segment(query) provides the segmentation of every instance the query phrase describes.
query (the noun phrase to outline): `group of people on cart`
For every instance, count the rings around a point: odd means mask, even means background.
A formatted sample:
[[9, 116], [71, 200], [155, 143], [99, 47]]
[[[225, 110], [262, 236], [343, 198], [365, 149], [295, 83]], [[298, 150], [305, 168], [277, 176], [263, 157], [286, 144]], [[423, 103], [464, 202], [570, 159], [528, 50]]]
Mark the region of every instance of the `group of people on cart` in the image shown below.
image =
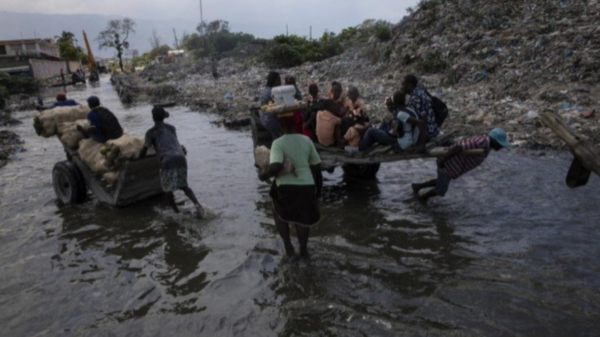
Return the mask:
[[[307, 108], [293, 113], [278, 114], [262, 111], [260, 117], [261, 123], [271, 134], [273, 141], [270, 151], [270, 165], [259, 173], [259, 179], [263, 181], [275, 178], [270, 190], [276, 227], [284, 243], [286, 254], [292, 260], [308, 257], [307, 243], [311, 226], [319, 222], [320, 214], [317, 200], [321, 192], [322, 182], [320, 159], [314, 143], [342, 148], [349, 152], [368, 151], [377, 144], [390, 146], [395, 152], [410, 151], [425, 152], [427, 142], [439, 136], [444, 117], [434, 110], [434, 97], [429, 94], [426, 89], [419, 85], [417, 77], [413, 75], [406, 75], [401, 84], [401, 89], [384, 100], [390, 115], [376, 128], [366, 112], [366, 106], [356, 87], [350, 87], [345, 96], [342, 84], [333, 81], [326, 97], [321, 97], [318, 85], [313, 83], [308, 86]], [[412, 184], [412, 189], [419, 200], [425, 202], [432, 197], [445, 195], [451, 180], [455, 179], [478, 166], [486, 159], [491, 149], [498, 150], [510, 146], [506, 132], [496, 127], [489, 134], [467, 138], [451, 146], [445, 154], [437, 160], [437, 178], [420, 184]], [[274, 88], [283, 84], [278, 72], [269, 72], [261, 101], [262, 106], [272, 104]], [[290, 236], [290, 225], [295, 225], [301, 253], [296, 254]], [[301, 100], [302, 96], [293, 76], [285, 76], [285, 84], [296, 87], [296, 99]], [[294, 166], [293, 172], [284, 172], [284, 163], [290, 159]], [[431, 188], [425, 194], [419, 194], [425, 188]], [[473, 156], [468, 151], [479, 149]]]

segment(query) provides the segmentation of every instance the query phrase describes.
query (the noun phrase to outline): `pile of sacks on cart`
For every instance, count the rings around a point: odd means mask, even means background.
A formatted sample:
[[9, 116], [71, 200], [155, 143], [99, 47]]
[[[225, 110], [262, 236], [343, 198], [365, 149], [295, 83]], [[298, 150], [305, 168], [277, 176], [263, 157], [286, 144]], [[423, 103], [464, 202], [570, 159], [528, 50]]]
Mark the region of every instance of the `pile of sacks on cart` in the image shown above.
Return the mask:
[[34, 118], [34, 127], [38, 135], [47, 138], [57, 136], [66, 149], [71, 152], [76, 151], [81, 159], [93, 172], [103, 175], [104, 180], [109, 184], [113, 184], [118, 180], [120, 172], [124, 170], [125, 165], [128, 161], [137, 159], [144, 142], [144, 138], [131, 136], [124, 133], [122, 137], [102, 143], [90, 138], [85, 139], [77, 127], [79, 125], [85, 129], [90, 125], [87, 116], [90, 108], [83, 106], [70, 106], [66, 107], [57, 107], [43, 111]]

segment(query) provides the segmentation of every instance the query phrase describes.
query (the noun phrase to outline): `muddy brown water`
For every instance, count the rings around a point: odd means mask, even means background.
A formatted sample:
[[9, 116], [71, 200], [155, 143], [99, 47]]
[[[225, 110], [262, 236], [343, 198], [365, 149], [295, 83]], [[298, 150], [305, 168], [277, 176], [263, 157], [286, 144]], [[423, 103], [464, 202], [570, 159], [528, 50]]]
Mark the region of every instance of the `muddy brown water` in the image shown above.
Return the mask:
[[[161, 199], [152, 199], [124, 209], [110, 209], [92, 199], [79, 206], [59, 206], [51, 184], [51, 167], [65, 157], [57, 140], [37, 137], [31, 126], [32, 111], [17, 115], [25, 123], [11, 128], [25, 140], [26, 152], [16, 154], [13, 161], [0, 170], [0, 336], [474, 336], [598, 336], [600, 325], [600, 179], [594, 175], [587, 186], [572, 191], [563, 182], [570, 162], [567, 155], [530, 156], [517, 153], [494, 153], [481, 167], [452, 184], [448, 195], [424, 208], [412, 199], [409, 183], [434, 177], [434, 162], [421, 160], [383, 165], [376, 182], [363, 182], [343, 177], [341, 170], [326, 175], [326, 185], [322, 202], [323, 220], [311, 233], [312, 262], [293, 265], [282, 262], [282, 246], [271, 219], [268, 186], [256, 180], [249, 131], [227, 131], [210, 124], [217, 116], [189, 112], [184, 108], [172, 108], [169, 122], [177, 127], [180, 140], [189, 149], [189, 181], [202, 203], [212, 210], [214, 218], [200, 221], [188, 215], [175, 215]], [[105, 77], [99, 86], [71, 91], [70, 96], [80, 101], [94, 93], [117, 115], [129, 133], [141, 135], [152, 124], [149, 105], [123, 107]]]

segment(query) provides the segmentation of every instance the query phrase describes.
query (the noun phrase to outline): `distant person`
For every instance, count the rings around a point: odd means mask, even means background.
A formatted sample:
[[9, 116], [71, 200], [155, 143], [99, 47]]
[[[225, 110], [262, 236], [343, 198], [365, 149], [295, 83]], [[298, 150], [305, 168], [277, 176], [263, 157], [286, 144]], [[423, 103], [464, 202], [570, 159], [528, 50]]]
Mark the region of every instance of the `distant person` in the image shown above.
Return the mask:
[[[269, 103], [273, 101], [272, 94], [272, 89], [275, 87], [281, 86], [282, 83], [281, 78], [279, 73], [274, 71], [270, 71], [267, 77], [267, 81], [266, 86], [263, 92], [260, 102], [262, 106], [268, 105]], [[261, 123], [271, 134], [273, 140], [279, 138], [282, 134], [278, 119], [276, 114], [271, 114], [260, 111], [260, 117]]]
[[390, 146], [397, 151], [405, 151], [416, 145], [418, 150], [424, 151], [426, 122], [424, 118], [422, 118], [413, 110], [405, 105], [406, 94], [401, 91], [396, 91], [394, 95], [386, 100], [386, 105], [392, 112], [395, 121], [389, 130], [371, 128], [367, 130], [359, 145], [359, 150], [364, 151], [370, 148], [377, 143]]
[[418, 85], [418, 80], [416, 76], [411, 74], [406, 76], [403, 80], [401, 90], [410, 95], [410, 99], [407, 105], [421, 116], [425, 116], [427, 119], [427, 140], [431, 140], [439, 135], [439, 128], [436, 121], [431, 99], [427, 92], [423, 87]]
[[[322, 184], [322, 179], [320, 166], [321, 160], [312, 141], [303, 135], [292, 133], [293, 118], [287, 117], [279, 118], [284, 135], [273, 142], [270, 154], [270, 164], [267, 170], [259, 175], [260, 180], [265, 181], [272, 177], [277, 177], [271, 187], [270, 194], [273, 204], [273, 214], [277, 229], [283, 241], [287, 256], [293, 261], [299, 258], [309, 258], [307, 246], [311, 226], [319, 222], [320, 218], [320, 213], [317, 200]], [[290, 236], [290, 224], [295, 226], [300, 248], [300, 256], [296, 255]], [[294, 165], [294, 172], [282, 174], [285, 159], [291, 160]]]
[[326, 146], [334, 146], [343, 147], [344, 143], [343, 137], [341, 131], [341, 125], [342, 119], [340, 118], [336, 103], [332, 99], [327, 99], [322, 102], [323, 109], [317, 113], [316, 124], [316, 134], [319, 144]]
[[139, 157], [143, 158], [151, 146], [155, 149], [160, 165], [160, 177], [162, 189], [166, 194], [166, 199], [176, 214], [180, 212], [176, 204], [173, 191], [182, 190], [195, 206], [198, 216], [203, 216], [204, 212], [203, 208], [198, 201], [193, 191], [189, 188], [187, 180], [187, 163], [184, 151], [178, 140], [175, 127], [171, 125], [164, 123], [164, 119], [169, 117], [168, 111], [161, 107], [155, 107], [152, 111], [152, 115], [155, 125], [146, 132], [144, 146], [141, 151]]
[[297, 86], [295, 77], [291, 75], [286, 75], [285, 78], [285, 82], [284, 80], [285, 85], [290, 85], [294, 86], [295, 90], [295, 93], [294, 98], [299, 101], [302, 100], [302, 94], [301, 90]]
[[218, 69], [218, 58], [215, 56], [213, 56], [211, 60], [211, 65], [213, 78], [216, 80], [219, 78]]
[[335, 103], [337, 107], [338, 114], [341, 116], [345, 116], [347, 112], [346, 102], [346, 98], [344, 94], [343, 87], [340, 82], [334, 81], [331, 83], [331, 87], [328, 95], [329, 99], [332, 99]]
[[53, 109], [54, 107], [71, 106], [75, 106], [79, 105], [76, 101], [71, 99], [67, 99], [67, 95], [63, 92], [59, 92], [56, 97], [56, 101], [52, 105]]
[[64, 71], [62, 67], [60, 70], [60, 75], [62, 84], [65, 85], [66, 83], [66, 81]]
[[357, 148], [361, 139], [364, 135], [370, 126], [370, 120], [366, 112], [366, 107], [363, 100], [360, 97], [359, 89], [353, 86], [349, 88], [346, 100], [346, 114], [342, 121], [342, 133], [345, 139], [352, 148]]
[[315, 132], [316, 128], [316, 118], [319, 107], [322, 99], [319, 93], [319, 86], [315, 83], [311, 83], [308, 88], [309, 95], [306, 99], [307, 101], [307, 109], [304, 110], [303, 119], [303, 129], [302, 133], [306, 136], [313, 140], [316, 140], [316, 136]]
[[123, 130], [116, 116], [111, 111], [106, 108], [101, 106], [99, 98], [95, 96], [90, 96], [87, 101], [91, 111], [88, 113], [87, 118], [89, 120], [90, 126], [87, 130], [78, 125], [78, 129], [83, 132], [85, 138], [91, 137], [100, 143], [104, 143], [109, 140], [120, 138], [123, 134]]
[[[511, 146], [505, 131], [499, 128], [495, 128], [488, 135], [471, 137], [463, 140], [453, 145], [445, 155], [437, 159], [437, 169], [438, 178], [421, 184], [412, 184], [413, 191], [422, 202], [427, 202], [431, 197], [440, 196], [445, 196], [451, 180], [456, 179], [471, 170], [477, 167], [483, 163], [487, 157], [491, 149], [498, 150]], [[470, 155], [460, 154], [464, 151], [473, 149], [481, 149], [485, 152], [479, 155]], [[423, 195], [419, 195], [420, 190], [424, 188], [433, 188]]]

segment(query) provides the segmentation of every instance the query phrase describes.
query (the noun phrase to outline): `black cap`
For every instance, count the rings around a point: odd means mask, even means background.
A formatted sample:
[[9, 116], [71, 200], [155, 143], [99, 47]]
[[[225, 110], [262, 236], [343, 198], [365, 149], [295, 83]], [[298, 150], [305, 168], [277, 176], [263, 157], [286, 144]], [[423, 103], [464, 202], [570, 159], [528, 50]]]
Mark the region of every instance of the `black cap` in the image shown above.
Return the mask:
[[164, 119], [169, 117], [169, 114], [164, 108], [160, 107], [154, 107], [152, 111], [153, 120], [156, 121], [163, 121]]
[[94, 108], [100, 106], [100, 101], [98, 97], [96, 96], [90, 96], [87, 100], [89, 107], [93, 109]]

